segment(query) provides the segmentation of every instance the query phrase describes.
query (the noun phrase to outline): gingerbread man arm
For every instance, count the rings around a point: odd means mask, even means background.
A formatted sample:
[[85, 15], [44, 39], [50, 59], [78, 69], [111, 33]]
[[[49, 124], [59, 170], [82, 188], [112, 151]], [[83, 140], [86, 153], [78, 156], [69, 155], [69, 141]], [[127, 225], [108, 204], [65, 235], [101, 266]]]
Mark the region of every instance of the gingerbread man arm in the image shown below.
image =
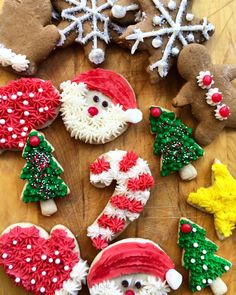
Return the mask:
[[189, 83], [186, 83], [181, 89], [178, 94], [172, 101], [172, 105], [175, 107], [183, 107], [183, 106], [191, 104], [192, 102], [193, 97], [191, 87], [189, 87]]

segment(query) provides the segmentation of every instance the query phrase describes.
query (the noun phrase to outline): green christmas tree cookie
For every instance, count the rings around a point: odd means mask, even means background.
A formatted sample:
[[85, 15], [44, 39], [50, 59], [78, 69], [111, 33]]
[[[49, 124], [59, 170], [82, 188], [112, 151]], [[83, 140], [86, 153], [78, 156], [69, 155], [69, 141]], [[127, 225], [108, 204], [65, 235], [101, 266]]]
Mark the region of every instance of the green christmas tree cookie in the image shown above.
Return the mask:
[[180, 247], [184, 249], [183, 251], [182, 264], [184, 268], [190, 271], [190, 287], [193, 292], [201, 290], [208, 286], [210, 286], [214, 294], [219, 295], [224, 295], [227, 291], [227, 287], [224, 282], [220, 278], [222, 274], [226, 272], [230, 269], [232, 265], [229, 261], [214, 254], [218, 250], [218, 246], [214, 243], [205, 237], [206, 235], [206, 230], [201, 227], [193, 222], [185, 218], [181, 218], [179, 225], [179, 236], [178, 243]]
[[192, 129], [183, 124], [181, 120], [176, 118], [175, 113], [160, 107], [152, 106], [150, 109], [150, 118], [151, 132], [156, 135], [154, 143], [154, 155], [161, 155], [161, 175], [166, 176], [173, 172], [179, 172], [180, 176], [183, 180], [191, 180], [197, 176], [197, 172], [191, 162], [196, 160], [204, 154], [203, 150], [194, 140], [191, 136], [192, 134]]
[[57, 208], [53, 198], [61, 197], [65, 197], [69, 192], [69, 188], [59, 176], [63, 171], [63, 169], [57, 161], [52, 155], [54, 149], [51, 145], [45, 138], [43, 134], [33, 130], [29, 135], [25, 146], [22, 155], [25, 160], [26, 158], [26, 163], [22, 170], [21, 175], [21, 179], [28, 180], [23, 190], [21, 198], [25, 203], [31, 202], [35, 202], [39, 201], [41, 206], [41, 210], [43, 215], [49, 216], [55, 213], [57, 210]]

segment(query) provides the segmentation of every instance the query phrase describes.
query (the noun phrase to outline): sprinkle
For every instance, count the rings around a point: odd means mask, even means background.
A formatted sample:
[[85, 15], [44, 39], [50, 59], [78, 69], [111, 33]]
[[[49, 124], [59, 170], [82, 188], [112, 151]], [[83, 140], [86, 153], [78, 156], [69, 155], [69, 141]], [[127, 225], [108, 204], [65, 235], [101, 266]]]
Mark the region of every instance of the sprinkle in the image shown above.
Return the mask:
[[32, 247], [29, 243], [26, 248], [30, 250]]
[[8, 113], [12, 113], [14, 111], [10, 108], [8, 108], [7, 111]]
[[21, 142], [17, 145], [21, 148], [24, 147], [24, 143]]
[[50, 258], [48, 259], [49, 263], [52, 263], [54, 261], [52, 260], [54, 259]]
[[67, 265], [65, 265], [64, 268], [65, 271], [68, 271], [69, 270], [69, 266]]
[[8, 131], [10, 132], [13, 131], [13, 127], [8, 127]]
[[60, 262], [61, 262], [59, 258], [58, 257], [55, 261], [56, 264], [60, 264]]
[[212, 282], [214, 281], [210, 279], [209, 278], [207, 282], [210, 284], [214, 283]]
[[41, 287], [40, 290], [41, 293], [43, 293], [47, 290], [43, 287]]
[[203, 254], [207, 254], [207, 251], [205, 250], [202, 251]]
[[21, 280], [18, 276], [15, 280], [16, 283], [19, 283]]
[[54, 283], [58, 282], [57, 281], [57, 278], [53, 278], [52, 281]]
[[29, 111], [24, 111], [24, 115], [27, 116], [29, 116]]
[[21, 92], [17, 92], [18, 97], [19, 96], [22, 96], [24, 94]]
[[28, 131], [28, 127], [24, 126], [26, 127], [23, 127], [24, 132], [25, 131]]
[[8, 267], [10, 270], [13, 269], [13, 265], [9, 265]]
[[14, 133], [12, 136], [13, 139], [16, 139], [17, 137], [16, 133], [15, 135]]
[[22, 132], [21, 135], [23, 137], [27, 136], [26, 135], [26, 132]]
[[24, 124], [25, 122], [25, 120], [24, 119], [20, 119], [20, 124]]
[[40, 88], [39, 87], [38, 92], [42, 93], [43, 92], [43, 88]]
[[4, 97], [3, 95], [3, 99], [6, 100], [7, 98], [6, 94]]
[[205, 270], [209, 270], [208, 269], [207, 265], [203, 265], [203, 269]]
[[9, 256], [8, 255], [7, 253], [3, 253], [2, 256], [3, 259], [5, 259]]
[[43, 108], [39, 108], [39, 112], [43, 113], [42, 112], [45, 110]]
[[17, 94], [16, 96], [15, 94], [11, 96], [11, 99], [15, 100], [17, 98]]
[[32, 279], [31, 281], [31, 285], [32, 283], [33, 285], [36, 283], [35, 279]]
[[192, 230], [193, 232], [197, 232], [197, 229], [193, 227]]
[[2, 138], [0, 141], [1, 143], [5, 143], [6, 141], [6, 139]]
[[198, 286], [195, 288], [199, 291], [202, 289], [200, 288], [202, 287]]
[[46, 275], [46, 271], [42, 271], [41, 275], [42, 273], [42, 276], [44, 276]]
[[55, 255], [59, 255], [60, 252], [57, 250], [55, 251]]
[[4, 119], [0, 119], [0, 124], [3, 125], [5, 124], [5, 120]]
[[23, 103], [24, 105], [28, 105], [30, 103], [26, 100], [24, 100]]
[[35, 97], [34, 96], [34, 93], [30, 93], [29, 96], [31, 98]]
[[41, 257], [42, 260], [46, 260], [47, 258], [47, 257], [44, 253]]
[[193, 246], [194, 248], [198, 248], [198, 243], [194, 243]]
[[30, 257], [26, 258], [26, 262], [28, 262], [28, 263], [32, 260], [29, 258]]
[[206, 279], [203, 279], [202, 281], [205, 285], [207, 281], [206, 280]]
[[231, 268], [228, 266], [226, 266], [224, 267], [226, 271], [227, 271]]
[[201, 259], [204, 260], [205, 258], [204, 254], [203, 256], [202, 254]]
[[191, 261], [191, 263], [195, 263], [196, 260], [193, 258], [189, 261]]
[[35, 272], [37, 268], [34, 266], [33, 268], [32, 266], [32, 271]]
[[46, 106], [45, 108], [44, 106], [44, 110], [47, 111], [50, 109]]

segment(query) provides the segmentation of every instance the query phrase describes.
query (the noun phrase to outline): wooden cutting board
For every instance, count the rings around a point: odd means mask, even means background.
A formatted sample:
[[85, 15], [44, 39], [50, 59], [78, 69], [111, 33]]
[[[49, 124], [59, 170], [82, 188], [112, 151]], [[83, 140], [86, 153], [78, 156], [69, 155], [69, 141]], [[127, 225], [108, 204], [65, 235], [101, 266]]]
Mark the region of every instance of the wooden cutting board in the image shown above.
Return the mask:
[[[62, 200], [56, 200], [60, 212], [49, 218], [43, 217], [37, 204], [25, 204], [20, 201], [20, 196], [24, 183], [19, 177], [24, 161], [19, 152], [7, 152], [0, 156], [0, 231], [11, 224], [24, 221], [35, 223], [49, 230], [56, 224], [63, 224], [70, 228], [77, 237], [81, 247], [82, 257], [90, 262], [95, 258], [96, 252], [86, 234], [87, 226], [91, 224], [105, 206], [113, 191], [112, 187], [100, 190], [93, 187], [89, 182], [89, 164], [101, 154], [114, 149], [134, 150], [142, 157], [148, 161], [156, 181], [156, 185], [146, 208], [139, 219], [131, 225], [119, 238], [136, 237], [149, 238], [160, 244], [173, 259], [178, 269], [184, 276], [184, 282], [180, 290], [172, 293], [178, 295], [192, 294], [188, 287], [188, 274], [181, 266], [181, 249], [176, 245], [178, 221], [181, 216], [188, 217], [207, 229], [209, 238], [218, 244], [220, 249], [217, 254], [226, 258], [236, 264], [236, 233], [226, 241], [220, 242], [216, 236], [212, 216], [201, 212], [187, 205], [186, 200], [187, 195], [198, 187], [210, 185], [211, 181], [211, 164], [215, 157], [227, 164], [232, 173], [236, 178], [236, 156], [235, 152], [236, 136], [236, 131], [230, 130], [225, 131], [209, 146], [205, 150], [205, 156], [194, 164], [200, 172], [196, 180], [187, 183], [180, 181], [179, 175], [172, 175], [163, 179], [159, 174], [159, 159], [152, 154], [153, 138], [149, 130], [148, 109], [151, 104], [157, 104], [171, 109], [171, 99], [176, 95], [182, 83], [175, 68], [167, 79], [155, 85], [149, 84], [149, 78], [145, 71], [147, 64], [147, 55], [143, 52], [131, 57], [128, 51], [111, 46], [107, 51], [107, 61], [103, 66], [118, 72], [125, 76], [134, 88], [138, 98], [139, 105], [144, 114], [143, 122], [130, 128], [124, 135], [112, 142], [105, 145], [96, 146], [88, 145], [70, 138], [69, 132], [67, 133], [60, 117], [44, 132], [47, 138], [55, 148], [55, 155], [64, 168], [65, 172], [63, 177], [71, 190], [70, 196]], [[212, 54], [215, 63], [236, 63], [236, 33], [235, 29], [236, 15], [236, 1], [222, 0], [196, 0], [194, 6], [193, 12], [200, 16], [208, 16], [210, 21], [216, 26], [216, 33], [207, 46]], [[68, 49], [55, 51], [41, 67], [38, 76], [44, 79], [50, 79], [58, 87], [61, 82], [72, 78], [76, 75], [90, 68], [80, 46], [74, 46]], [[22, 295], [28, 293], [15, 285], [5, 274], [1, 267], [0, 272], [0, 295]], [[229, 287], [228, 295], [236, 295], [236, 266], [222, 277]], [[5, 85], [7, 81], [17, 77], [0, 69], [0, 84]], [[189, 109], [184, 109], [181, 114], [182, 119], [190, 126], [194, 125]], [[198, 294], [212, 294], [208, 288]], [[79, 294], [89, 294], [85, 286]]]

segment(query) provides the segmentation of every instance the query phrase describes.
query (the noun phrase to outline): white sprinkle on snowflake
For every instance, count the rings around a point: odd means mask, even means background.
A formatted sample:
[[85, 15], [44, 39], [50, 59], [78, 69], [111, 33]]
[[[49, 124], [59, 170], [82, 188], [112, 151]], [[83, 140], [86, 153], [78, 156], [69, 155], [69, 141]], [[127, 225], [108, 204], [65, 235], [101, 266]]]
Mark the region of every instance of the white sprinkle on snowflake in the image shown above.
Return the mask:
[[[165, 8], [160, 0], [152, 0], [156, 7], [158, 16], [155, 16], [153, 20], [153, 30], [149, 32], [144, 32], [138, 28], [133, 30], [133, 34], [126, 37], [127, 40], [136, 40], [132, 48], [131, 53], [134, 54], [138, 48], [141, 42], [142, 44], [146, 38], [153, 38], [152, 42], [153, 48], [158, 48], [162, 47], [163, 42], [162, 38], [168, 37], [168, 41], [166, 45], [163, 49], [163, 53], [162, 58], [154, 63], [150, 66], [150, 70], [158, 69], [159, 75], [163, 77], [167, 76], [169, 68], [168, 61], [172, 55], [177, 55], [178, 53], [177, 49], [180, 49], [176, 46], [182, 43], [182, 46], [186, 46], [190, 43], [195, 42], [193, 33], [197, 33], [201, 32], [204, 38], [207, 40], [210, 38], [209, 32], [212, 32], [214, 30], [214, 26], [208, 23], [207, 19], [205, 17], [202, 24], [190, 25], [182, 25], [182, 22], [186, 19], [188, 21], [192, 21], [194, 17], [193, 15], [187, 12], [187, 6], [190, 0], [182, 0], [177, 8], [175, 1], [169, 1], [167, 7]], [[171, 11], [175, 10], [178, 9], [175, 21], [172, 17]], [[159, 24], [160, 28], [157, 27]]]
[[[71, 7], [63, 10], [61, 13], [61, 16], [64, 20], [69, 21], [69, 25], [67, 27], [60, 31], [61, 39], [58, 45], [59, 46], [63, 45], [68, 35], [72, 32], [76, 32], [78, 37], [74, 40], [81, 44], [85, 45], [87, 42], [92, 41], [92, 49], [89, 55], [89, 58], [92, 63], [99, 64], [103, 62], [105, 58], [104, 50], [98, 47], [98, 40], [101, 40], [108, 44], [110, 40], [109, 26], [111, 25], [116, 31], [118, 29], [114, 27], [112, 22], [111, 24], [110, 18], [105, 14], [105, 10], [109, 9], [111, 10], [114, 4], [118, 0], [108, 0], [104, 3], [100, 5], [97, 4], [98, 0], [91, 0], [91, 4], [87, 4], [87, 0], [83, 0], [79, 1], [75, 0], [63, 0], [72, 6]], [[87, 35], [84, 26], [85, 22], [90, 22], [91, 30]], [[101, 23], [103, 26], [103, 31], [99, 28]]]

